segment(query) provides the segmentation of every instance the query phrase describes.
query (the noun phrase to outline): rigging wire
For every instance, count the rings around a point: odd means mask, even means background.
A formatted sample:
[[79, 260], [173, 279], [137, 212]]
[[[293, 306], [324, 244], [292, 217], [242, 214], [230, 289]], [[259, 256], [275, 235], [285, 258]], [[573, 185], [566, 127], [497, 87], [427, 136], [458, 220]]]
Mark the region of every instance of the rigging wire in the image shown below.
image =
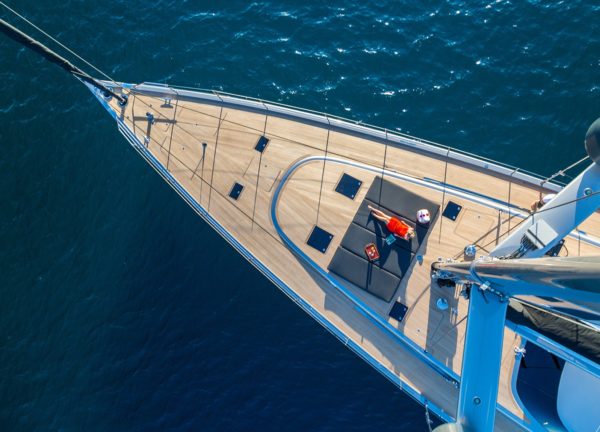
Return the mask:
[[[565, 172], [573, 168], [583, 162], [589, 158], [589, 155], [586, 155], [586, 156], [570, 165], [567, 167], [558, 171], [545, 179], [540, 183], [540, 187], [543, 187], [544, 184], [550, 181], [559, 176], [565, 176]], [[540, 189], [540, 200], [542, 195], [542, 191]]]
[[[81, 61], [99, 73], [114, 84], [117, 85], [119, 84], [109, 75], [65, 45], [25, 17], [1, 1], [0, 0], [0, 5], [31, 26]], [[565, 175], [565, 172], [573, 168], [590, 157], [586, 155], [585, 157], [568, 166], [564, 169], [558, 171], [554, 174], [543, 180], [539, 185], [542, 186], [549, 181], [561, 175]], [[557, 208], [569, 204], [588, 198], [599, 193], [599, 192], [594, 192], [592, 194], [569, 201], [553, 208]], [[492, 240], [483, 246], [480, 246], [480, 249], [484, 249], [496, 240]], [[525, 218], [520, 221], [513, 229], [517, 227], [529, 218]], [[545, 209], [542, 208], [535, 213], [542, 213]]]
[[[542, 208], [531, 214], [530, 216], [539, 214], [539, 213], [568, 205], [587, 199], [596, 195], [600, 194], [600, 190], [592, 193], [591, 194], [576, 198], [566, 202], [560, 204], [550, 208]], [[497, 240], [496, 239], [494, 239], [482, 246], [478, 246], [482, 251]], [[528, 217], [523, 219], [512, 228], [514, 230], [515, 229], [524, 222], [530, 218]]]
[[114, 79], [97, 67], [82, 57], [65, 45], [49, 34], [29, 20], [4, 3], [5, 2], [0, 1], [0, 5], [1, 5], [8, 10], [31, 26], [47, 37], [61, 47], [92, 68], [113, 83], [113, 84], [118, 85], [118, 84]]

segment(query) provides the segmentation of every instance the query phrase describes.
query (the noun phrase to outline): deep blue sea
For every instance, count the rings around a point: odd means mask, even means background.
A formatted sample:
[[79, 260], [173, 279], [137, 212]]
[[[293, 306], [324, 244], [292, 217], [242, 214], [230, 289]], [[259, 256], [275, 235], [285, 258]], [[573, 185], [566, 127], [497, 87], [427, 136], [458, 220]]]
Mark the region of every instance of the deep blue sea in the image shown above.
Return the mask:
[[[343, 346], [258, 273], [201, 220], [130, 148], [112, 121], [83, 85], [2, 36], [0, 40], [0, 431], [426, 431], [424, 410]], [[174, 1], [4, 0], [117, 80], [131, 82], [151, 81], [223, 90], [318, 110], [405, 132], [547, 175], [584, 156], [583, 137], [590, 123], [600, 115], [600, 8], [597, 1], [331, 1]], [[4, 11], [0, 16], [26, 29], [22, 23]]]

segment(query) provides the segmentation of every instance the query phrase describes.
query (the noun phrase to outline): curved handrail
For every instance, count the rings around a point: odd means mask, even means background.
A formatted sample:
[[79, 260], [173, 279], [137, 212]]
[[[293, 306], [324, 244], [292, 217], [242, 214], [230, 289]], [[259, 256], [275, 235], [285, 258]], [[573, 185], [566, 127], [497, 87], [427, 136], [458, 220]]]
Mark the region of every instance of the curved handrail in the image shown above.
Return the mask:
[[[282, 190], [289, 178], [303, 165], [311, 162], [322, 161], [344, 164], [374, 172], [378, 174], [382, 173], [382, 169], [358, 162], [329, 156], [318, 156], [307, 156], [295, 162], [284, 173], [273, 194], [270, 211], [271, 220], [276, 231], [286, 246], [346, 297], [364, 314], [406, 346], [412, 353], [446, 379], [458, 386], [460, 378], [455, 372], [449, 369], [429, 353], [389, 323], [357, 297], [335, 277], [326, 271], [297, 246], [287, 235], [280, 224], [277, 215], [277, 209]], [[403, 180], [421, 186], [474, 202], [522, 218], [528, 217], [528, 213], [524, 212], [516, 207], [501, 203], [494, 199], [471, 194], [466, 191], [449, 186], [442, 183], [432, 183], [425, 180], [412, 177], [393, 171], [383, 170], [385, 176]], [[599, 246], [598, 241], [590, 241]]]

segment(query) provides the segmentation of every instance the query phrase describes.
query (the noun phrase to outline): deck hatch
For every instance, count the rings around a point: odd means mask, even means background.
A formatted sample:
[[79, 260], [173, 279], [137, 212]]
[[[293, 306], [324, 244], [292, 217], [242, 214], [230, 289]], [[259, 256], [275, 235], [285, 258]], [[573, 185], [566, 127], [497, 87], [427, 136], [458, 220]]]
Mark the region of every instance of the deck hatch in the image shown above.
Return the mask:
[[442, 214], [442, 216], [443, 216], [454, 221], [456, 221], [457, 218], [459, 214], [462, 209], [462, 206], [452, 201], [449, 201], [444, 210]]
[[395, 319], [399, 322], [402, 322], [408, 310], [408, 307], [400, 302], [396, 302], [392, 308], [389, 313], [389, 316]]
[[269, 139], [264, 136], [260, 136], [254, 149], [261, 153], [263, 152], [267, 145], [269, 141]]
[[355, 197], [363, 182], [345, 173], [344, 173], [340, 179], [335, 189], [335, 191], [353, 200]]
[[333, 235], [319, 227], [315, 225], [307, 241], [307, 244], [320, 252], [325, 253], [333, 237]]
[[242, 184], [235, 182], [228, 196], [235, 200], [237, 200], [239, 197], [244, 188], [244, 186]]

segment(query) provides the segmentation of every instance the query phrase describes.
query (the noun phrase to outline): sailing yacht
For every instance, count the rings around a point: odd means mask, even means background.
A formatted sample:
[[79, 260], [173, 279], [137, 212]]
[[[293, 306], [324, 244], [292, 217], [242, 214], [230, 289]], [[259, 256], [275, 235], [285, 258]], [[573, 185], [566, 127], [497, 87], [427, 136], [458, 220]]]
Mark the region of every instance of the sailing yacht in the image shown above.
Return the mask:
[[[600, 119], [592, 124], [585, 139], [587, 169], [567, 184], [421, 139], [321, 113], [237, 95], [150, 83], [135, 84], [96, 79], [5, 21], [0, 21], [1, 32], [66, 70], [87, 86], [131, 147], [150, 165], [205, 222], [297, 305], [376, 370], [442, 420], [439, 431], [600, 430], [600, 412], [595, 408], [600, 392], [600, 213]], [[373, 208], [405, 227], [413, 235], [397, 236], [373, 213]]]

